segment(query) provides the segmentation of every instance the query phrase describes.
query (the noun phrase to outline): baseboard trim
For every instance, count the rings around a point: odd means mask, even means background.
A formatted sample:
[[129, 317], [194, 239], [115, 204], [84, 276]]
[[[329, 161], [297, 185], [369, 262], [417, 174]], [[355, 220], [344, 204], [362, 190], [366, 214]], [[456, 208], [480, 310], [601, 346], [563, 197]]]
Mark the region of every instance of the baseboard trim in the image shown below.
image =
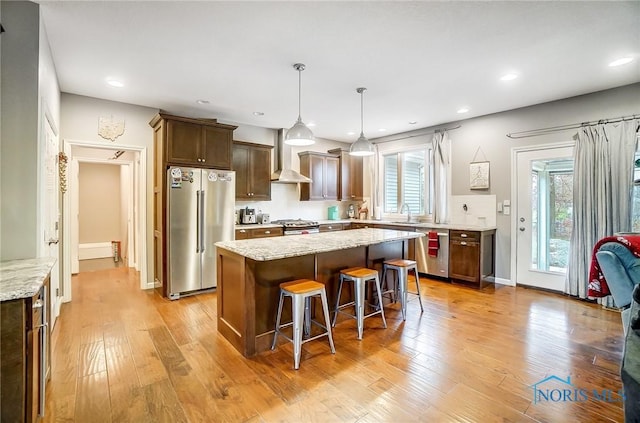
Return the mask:
[[81, 260], [101, 258], [113, 257], [112, 246], [111, 242], [102, 242], [100, 243], [86, 243], [78, 245], [78, 259]]
[[494, 283], [503, 285], [512, 286], [516, 286], [515, 282], [509, 279], [507, 279], [495, 277]]

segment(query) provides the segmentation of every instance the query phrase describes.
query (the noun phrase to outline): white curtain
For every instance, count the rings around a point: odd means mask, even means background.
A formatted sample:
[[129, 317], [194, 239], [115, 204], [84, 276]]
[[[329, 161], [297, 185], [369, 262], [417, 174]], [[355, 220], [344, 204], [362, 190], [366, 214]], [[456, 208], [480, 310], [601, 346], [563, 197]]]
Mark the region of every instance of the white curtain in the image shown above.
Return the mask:
[[445, 223], [447, 218], [448, 206], [448, 174], [450, 163], [450, 142], [447, 131], [435, 133], [432, 140], [434, 174], [434, 195], [433, 202], [434, 206], [433, 215], [433, 223]]
[[[640, 121], [634, 120], [580, 127], [574, 152], [573, 205], [573, 225], [569, 256], [569, 263], [565, 286], [565, 293], [586, 299], [590, 263], [593, 247], [599, 239], [617, 232], [626, 232], [631, 230], [631, 212], [634, 158], [636, 143], [636, 135]], [[608, 306], [612, 305], [611, 297], [607, 297], [598, 302]]]

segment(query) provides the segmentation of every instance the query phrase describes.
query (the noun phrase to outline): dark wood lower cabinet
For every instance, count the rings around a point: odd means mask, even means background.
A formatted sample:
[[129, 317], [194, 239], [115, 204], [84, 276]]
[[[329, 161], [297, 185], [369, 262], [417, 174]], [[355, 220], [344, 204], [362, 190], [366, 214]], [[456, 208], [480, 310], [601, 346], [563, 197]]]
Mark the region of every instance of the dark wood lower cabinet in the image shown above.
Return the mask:
[[49, 374], [50, 358], [49, 326], [42, 323], [49, 322], [50, 314], [48, 309], [49, 301], [48, 295], [49, 281], [48, 276], [41, 290], [33, 297], [0, 302], [0, 422], [25, 422], [29, 423], [38, 421], [45, 408], [40, 409], [41, 400], [44, 404], [45, 384]]
[[257, 228], [235, 229], [235, 240], [248, 239], [282, 236], [284, 231], [282, 227], [270, 227], [268, 228]]
[[495, 230], [485, 231], [468, 231], [450, 230], [449, 255], [449, 277], [452, 281], [476, 287], [481, 288], [487, 284], [494, 282], [495, 242]]

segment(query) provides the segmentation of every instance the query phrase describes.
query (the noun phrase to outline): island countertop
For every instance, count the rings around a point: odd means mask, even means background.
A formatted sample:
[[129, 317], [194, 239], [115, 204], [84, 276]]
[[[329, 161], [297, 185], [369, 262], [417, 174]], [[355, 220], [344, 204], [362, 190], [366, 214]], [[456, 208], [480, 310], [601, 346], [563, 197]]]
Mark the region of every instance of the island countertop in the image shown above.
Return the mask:
[[225, 249], [256, 261], [267, 261], [307, 255], [371, 245], [389, 241], [403, 240], [421, 237], [424, 233], [367, 228], [344, 231], [327, 232], [314, 234], [298, 235], [216, 242], [216, 247]]
[[42, 286], [44, 281], [49, 274], [55, 263], [55, 258], [44, 258], [24, 259], [4, 261], [0, 261], [0, 302], [18, 299], [28, 298], [34, 296]]

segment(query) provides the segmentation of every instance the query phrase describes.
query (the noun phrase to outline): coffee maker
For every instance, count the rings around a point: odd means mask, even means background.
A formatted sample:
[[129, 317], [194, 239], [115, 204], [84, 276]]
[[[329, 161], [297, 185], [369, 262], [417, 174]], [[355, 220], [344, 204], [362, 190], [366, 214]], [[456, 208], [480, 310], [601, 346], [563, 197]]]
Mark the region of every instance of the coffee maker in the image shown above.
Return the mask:
[[255, 209], [250, 209], [247, 207], [243, 209], [240, 209], [240, 220], [241, 224], [253, 224], [257, 223], [257, 215], [256, 217]]
[[352, 203], [351, 205], [349, 205], [347, 212], [348, 217], [352, 219], [356, 217], [356, 212], [355, 207]]

